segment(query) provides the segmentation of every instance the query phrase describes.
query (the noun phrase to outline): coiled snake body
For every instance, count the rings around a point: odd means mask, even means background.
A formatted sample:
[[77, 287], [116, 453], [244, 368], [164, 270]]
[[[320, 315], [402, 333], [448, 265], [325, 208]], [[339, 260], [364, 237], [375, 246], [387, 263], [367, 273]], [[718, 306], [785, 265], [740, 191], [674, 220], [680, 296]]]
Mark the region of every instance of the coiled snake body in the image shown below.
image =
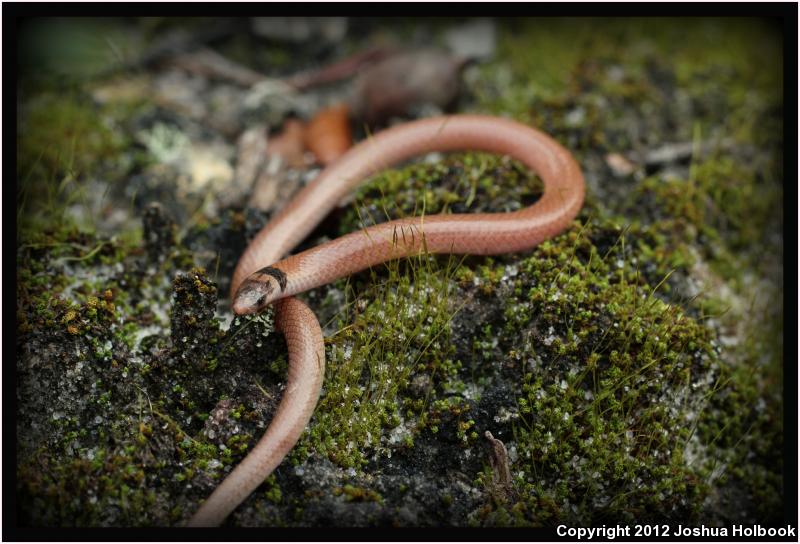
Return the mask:
[[[453, 115], [419, 120], [390, 128], [358, 144], [321, 173], [257, 234], [240, 258], [230, 286], [235, 314], [252, 314], [275, 304], [276, 328], [284, 334], [289, 352], [289, 372], [286, 390], [267, 431], [247, 457], [223, 481], [189, 521], [188, 526], [217, 526], [275, 469], [297, 441], [315, 409], [324, 374], [324, 348], [321, 328], [311, 309], [292, 296], [388, 260], [415, 255], [422, 252], [485, 255], [528, 250], [568, 227], [583, 203], [585, 189], [582, 173], [570, 153], [554, 140], [538, 130], [507, 119], [477, 115]], [[477, 150], [510, 155], [538, 174], [544, 183], [544, 195], [528, 208], [506, 213], [432, 215], [394, 220], [354, 232], [295, 255], [285, 257], [292, 248], [305, 238], [348, 192], [376, 172], [427, 151]]]

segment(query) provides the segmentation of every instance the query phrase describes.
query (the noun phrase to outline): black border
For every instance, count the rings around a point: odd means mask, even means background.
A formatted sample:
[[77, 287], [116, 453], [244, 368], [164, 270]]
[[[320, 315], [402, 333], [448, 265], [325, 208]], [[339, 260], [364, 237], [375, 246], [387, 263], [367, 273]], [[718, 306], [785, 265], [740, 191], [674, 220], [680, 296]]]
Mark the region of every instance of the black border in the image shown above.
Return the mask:
[[798, 516], [798, 368], [797, 336], [786, 331], [797, 331], [798, 305], [798, 211], [796, 206], [798, 201], [798, 100], [798, 79], [797, 75], [798, 57], [798, 5], [794, 4], [783, 21], [784, 43], [784, 126], [783, 130], [784, 154], [784, 222], [792, 217], [792, 225], [787, 229], [784, 224], [784, 373], [783, 381], [784, 391], [784, 520], [797, 526]]

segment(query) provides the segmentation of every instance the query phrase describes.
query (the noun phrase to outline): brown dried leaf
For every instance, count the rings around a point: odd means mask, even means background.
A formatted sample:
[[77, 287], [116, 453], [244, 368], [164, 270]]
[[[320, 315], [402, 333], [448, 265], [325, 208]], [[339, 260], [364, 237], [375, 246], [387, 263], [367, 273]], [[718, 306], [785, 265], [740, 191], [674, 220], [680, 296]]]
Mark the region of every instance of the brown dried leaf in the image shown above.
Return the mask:
[[330, 164], [346, 152], [353, 144], [352, 134], [349, 117], [349, 108], [343, 104], [339, 104], [327, 108], [319, 112], [308, 124], [305, 139], [306, 146], [317, 158], [318, 162], [324, 165]]

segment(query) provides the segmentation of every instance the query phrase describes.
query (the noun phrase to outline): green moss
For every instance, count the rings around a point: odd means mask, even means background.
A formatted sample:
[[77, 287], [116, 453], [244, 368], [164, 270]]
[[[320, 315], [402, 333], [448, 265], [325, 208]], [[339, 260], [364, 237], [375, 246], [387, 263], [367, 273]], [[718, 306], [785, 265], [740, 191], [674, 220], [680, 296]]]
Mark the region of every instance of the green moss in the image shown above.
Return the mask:
[[[300, 448], [312, 449], [345, 467], [360, 467], [366, 463], [368, 449], [380, 448], [383, 434], [404, 422], [405, 405], [403, 393], [413, 372], [437, 373], [441, 379], [452, 373], [449, 321], [452, 313], [446, 305], [448, 283], [426, 258], [420, 258], [413, 266], [412, 275], [400, 275], [397, 262], [389, 265], [389, 278], [369, 290], [369, 295], [356, 298], [352, 291], [347, 291], [351, 300], [346, 306], [358, 310], [340, 318], [340, 331], [330, 339], [330, 346], [326, 353], [326, 394], [321, 398], [310, 433], [300, 442]], [[416, 424], [411, 423], [410, 432], [416, 432]]]
[[264, 493], [265, 498], [270, 502], [274, 504], [278, 504], [283, 500], [283, 495], [280, 488], [274, 475], [271, 475], [265, 479], [264, 485], [266, 485], [268, 489]]
[[724, 279], [738, 283], [741, 277], [741, 267], [745, 259], [749, 267], [758, 268], [763, 252], [762, 246], [772, 246], [768, 228], [779, 228], [780, 201], [782, 190], [778, 184], [758, 182], [763, 173], [748, 167], [728, 156], [703, 161], [693, 165], [688, 180], [673, 178], [663, 179], [652, 177], [645, 180], [633, 195], [634, 200], [649, 199], [658, 207], [652, 213], [663, 218], [664, 233], [684, 243], [691, 243], [697, 235], [705, 238], [704, 251], [712, 266]]
[[358, 189], [355, 198], [361, 205], [346, 212], [339, 230], [343, 234], [368, 225], [383, 222], [390, 218], [425, 214], [452, 213], [473, 213], [490, 210], [512, 211], [533, 203], [541, 194], [543, 185], [524, 165], [512, 159], [484, 153], [468, 153], [451, 156], [435, 164], [413, 164], [405, 168], [386, 171]]
[[103, 113], [83, 94], [73, 91], [59, 93], [43, 92], [30, 97], [22, 104], [18, 126], [17, 168], [18, 190], [17, 195], [18, 229], [35, 231], [49, 226], [60, 227], [67, 223], [64, 212], [70, 205], [89, 202], [92, 196], [86, 181], [87, 173], [99, 173], [98, 164], [108, 163], [119, 156], [127, 140], [117, 131], [111, 130], [104, 120]]
[[341, 495], [345, 497], [347, 501], [354, 502], [383, 502], [381, 495], [372, 490], [346, 484], [342, 487], [334, 488], [333, 493], [335, 495]]
[[[741, 19], [708, 19], [672, 20], [660, 18], [640, 18], [620, 20], [583, 18], [525, 18], [514, 20], [506, 31], [499, 33], [497, 60], [481, 66], [482, 77], [473, 88], [481, 108], [494, 113], [507, 113], [522, 120], [554, 118], [542, 108], [576, 103], [589, 105], [600, 96], [613, 103], [622, 100], [642, 106], [643, 102], [657, 106], [664, 101], [653, 82], [653, 68], [669, 60], [663, 69], [679, 86], [688, 87], [698, 96], [712, 94], [717, 102], [730, 100], [729, 106], [738, 118], [731, 124], [738, 132], [755, 128], [752, 119], [744, 119], [748, 102], [779, 99], [782, 86], [780, 62], [765, 67], [760, 59], [780, 57], [780, 42], [768, 21]], [[624, 68], [625, 75], [621, 78], [604, 70], [615, 66]], [[605, 112], [598, 110], [595, 122], [615, 113], [607, 108]], [[758, 89], [758, 98], [749, 93], [748, 89]]]
[[[520, 262], [521, 295], [512, 296], [506, 307], [526, 306], [525, 314], [507, 322], [501, 338], [514, 338], [527, 329], [530, 319], [537, 319], [533, 342], [526, 352], [515, 355], [524, 373], [521, 395], [516, 398], [520, 417], [513, 434], [522, 457], [514, 467], [516, 488], [524, 505], [516, 522], [545, 522], [551, 516], [576, 518], [588, 522], [594, 519], [626, 519], [629, 513], [676, 506], [685, 510], [687, 497], [693, 505], [703, 489], [697, 485], [698, 475], [686, 465], [682, 452], [690, 434], [686, 423], [697, 417], [692, 402], [686, 403], [686, 393], [714, 374], [716, 355], [711, 346], [711, 332], [700, 323], [688, 317], [680, 307], [663, 301], [656, 289], [641, 281], [618, 243], [606, 256], [600, 256], [591, 239], [617, 235], [613, 224], [574, 230], [540, 247], [533, 256]], [[545, 505], [549, 503], [575, 505], [571, 512], [558, 512]]]
[[40, 95], [27, 101], [21, 113], [18, 131], [18, 173], [21, 177], [28, 176], [46, 177], [53, 174], [64, 175], [77, 171], [84, 173], [90, 170], [92, 161], [119, 151], [121, 141], [103, 124], [96, 108], [89, 100], [77, 94], [58, 95], [49, 93]]
[[249, 448], [250, 443], [253, 437], [248, 434], [238, 434], [230, 438], [227, 443], [227, 447], [231, 450], [237, 453], [241, 454], [246, 452]]
[[37, 526], [94, 526], [101, 525], [109, 509], [121, 509], [126, 522], [140, 524], [149, 517], [146, 512], [154, 505], [157, 499], [156, 493], [144, 485], [146, 474], [142, 467], [142, 460], [136, 456], [118, 453], [111, 455], [104, 449], [95, 449], [90, 458], [68, 459], [56, 463], [49, 451], [41, 450], [32, 458], [21, 463], [17, 471], [22, 497], [37, 497], [28, 503], [31, 508], [26, 514], [26, 519], [39, 520]]

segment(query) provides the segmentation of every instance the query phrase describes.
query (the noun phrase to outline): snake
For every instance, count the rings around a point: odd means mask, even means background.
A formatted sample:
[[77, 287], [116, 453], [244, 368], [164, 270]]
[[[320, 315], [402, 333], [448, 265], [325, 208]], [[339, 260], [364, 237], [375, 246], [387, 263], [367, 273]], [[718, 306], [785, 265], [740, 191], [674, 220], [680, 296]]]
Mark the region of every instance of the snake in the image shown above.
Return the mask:
[[[257, 314], [274, 305], [275, 329], [284, 335], [288, 351], [288, 374], [285, 391], [265, 434], [243, 460], [227, 476], [187, 522], [187, 526], [202, 527], [217, 526], [271, 474], [296, 443], [311, 418], [321, 391], [325, 368], [324, 339], [319, 322], [310, 307], [293, 296], [387, 261], [422, 254], [454, 254], [489, 255], [527, 251], [568, 228], [583, 204], [586, 188], [580, 167], [567, 149], [542, 131], [510, 119], [478, 114], [458, 114], [425, 118], [396, 125], [368, 137], [325, 168], [256, 234], [238, 261], [231, 280], [232, 311], [238, 315]], [[366, 227], [295, 254], [288, 255], [355, 187], [384, 169], [425, 153], [472, 150], [507, 155], [517, 160], [539, 176], [545, 188], [541, 197], [529, 207], [502, 213], [445, 214], [406, 217]]]

